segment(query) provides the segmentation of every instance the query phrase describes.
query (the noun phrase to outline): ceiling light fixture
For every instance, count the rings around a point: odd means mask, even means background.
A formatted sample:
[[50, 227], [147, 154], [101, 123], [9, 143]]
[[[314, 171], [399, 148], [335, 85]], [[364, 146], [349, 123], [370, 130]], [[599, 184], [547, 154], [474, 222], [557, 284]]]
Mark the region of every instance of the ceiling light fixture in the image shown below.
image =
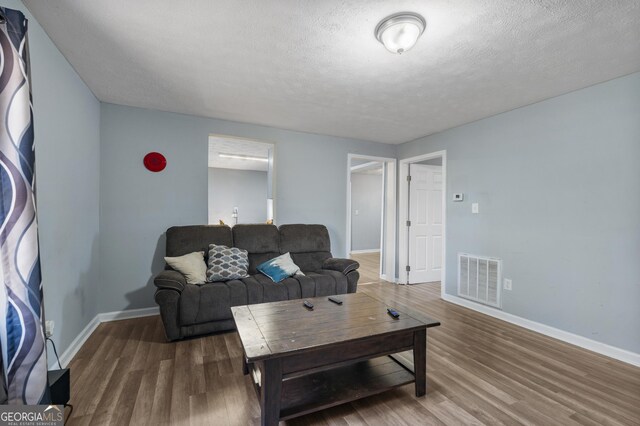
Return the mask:
[[268, 158], [266, 157], [260, 157], [250, 156], [238, 154], [229, 154], [221, 153], [220, 152], [219, 157], [224, 158], [247, 160], [259, 161], [268, 162]]
[[389, 16], [381, 21], [377, 26], [375, 30], [375, 36], [385, 47], [389, 52], [400, 54], [409, 50], [413, 47], [426, 28], [426, 21], [421, 15], [410, 12], [403, 12]]

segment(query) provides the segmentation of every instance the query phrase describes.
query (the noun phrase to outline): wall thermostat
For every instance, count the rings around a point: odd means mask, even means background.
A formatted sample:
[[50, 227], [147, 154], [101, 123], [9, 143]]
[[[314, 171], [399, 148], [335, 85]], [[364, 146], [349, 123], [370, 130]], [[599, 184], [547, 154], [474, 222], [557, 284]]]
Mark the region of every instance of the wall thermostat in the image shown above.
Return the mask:
[[462, 193], [457, 193], [453, 194], [453, 201], [458, 201], [456, 202], [463, 201], [464, 197], [464, 194]]

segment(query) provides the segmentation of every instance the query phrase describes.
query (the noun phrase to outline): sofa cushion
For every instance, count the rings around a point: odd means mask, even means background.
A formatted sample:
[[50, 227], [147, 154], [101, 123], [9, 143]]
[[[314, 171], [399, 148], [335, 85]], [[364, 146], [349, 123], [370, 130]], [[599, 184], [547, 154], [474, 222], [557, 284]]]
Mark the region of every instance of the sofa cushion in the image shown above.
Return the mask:
[[239, 280], [233, 280], [225, 282], [218, 282], [206, 283], [201, 285], [187, 284], [182, 292], [180, 299], [180, 325], [186, 325], [197, 324], [212, 321], [224, 320], [232, 318], [230, 307], [247, 304], [247, 292], [245, 284]]
[[299, 284], [300, 288], [300, 298], [304, 298], [315, 297], [316, 293], [316, 282], [313, 277], [305, 275], [304, 276], [300, 275], [302, 276], [298, 276], [291, 278], [296, 280]]
[[[272, 301], [296, 299], [306, 297], [313, 297], [315, 293], [315, 284], [312, 278], [305, 281], [300, 280], [300, 276], [287, 278], [278, 283], [274, 283], [268, 278], [260, 274], [256, 274], [242, 279], [246, 286], [247, 291], [248, 303], [251, 304], [263, 303]], [[302, 292], [303, 286], [306, 287], [306, 292]]]
[[277, 284], [283, 286], [287, 289], [288, 300], [298, 299], [302, 298], [301, 289], [301, 285], [298, 279], [299, 275], [285, 279]]
[[291, 278], [287, 278], [279, 283], [275, 283], [269, 278], [259, 273], [242, 279], [242, 282], [246, 285], [248, 299], [250, 304], [287, 300], [291, 299], [290, 294], [300, 294], [300, 286], [298, 282]]
[[289, 300], [288, 294], [288, 290], [287, 286], [279, 283], [275, 283], [269, 278], [261, 274], [258, 274], [254, 276], [257, 281], [263, 286], [263, 299], [261, 303]]
[[230, 247], [213, 244], [210, 244], [209, 249], [207, 276], [207, 281], [212, 282], [221, 281], [225, 281], [242, 278], [247, 276], [248, 264], [248, 256], [246, 250], [234, 247]]
[[248, 304], [253, 304], [262, 303], [264, 296], [264, 289], [263, 284], [256, 279], [256, 275], [250, 275], [241, 280], [245, 285], [247, 293]]
[[333, 295], [336, 294], [336, 283], [334, 278], [330, 276], [314, 272], [310, 272], [308, 275], [314, 280], [315, 284], [315, 295], [316, 297]]
[[320, 270], [316, 272], [310, 272], [303, 276], [296, 276], [295, 279], [299, 281], [301, 286], [301, 297], [318, 297], [339, 294], [343, 294], [347, 292], [347, 278], [343, 275], [339, 276], [332, 273], [335, 271], [328, 271]]
[[311, 252], [309, 253], [291, 253], [292, 260], [299, 266], [302, 272], [306, 274], [306, 273], [316, 271], [322, 269], [322, 266], [327, 259], [331, 258], [331, 252]]
[[283, 253], [290, 252], [293, 260], [300, 268], [305, 273], [320, 270], [325, 260], [331, 258], [329, 235], [326, 227], [322, 225], [314, 225], [292, 224], [290, 225], [281, 225], [279, 229], [280, 231], [280, 249]]
[[169, 228], [166, 233], [166, 256], [173, 257], [181, 256], [189, 253], [201, 251], [208, 252], [209, 244], [214, 244], [232, 246], [232, 235], [231, 228], [225, 225], [194, 225], [190, 226], [177, 226]]
[[234, 246], [246, 250], [249, 254], [249, 274], [257, 274], [257, 266], [264, 262], [274, 258], [280, 255], [279, 244], [279, 234], [278, 229], [275, 225], [263, 224], [238, 224], [233, 227], [232, 231]]
[[331, 248], [330, 244], [330, 240], [327, 228], [323, 225], [289, 224], [279, 226], [280, 236], [280, 249], [282, 253], [290, 252], [292, 253], [315, 252], [330, 252]]
[[279, 236], [278, 229], [275, 225], [263, 224], [238, 224], [233, 227], [232, 231], [234, 242], [234, 246], [245, 249], [250, 253], [266, 253], [279, 252]]
[[348, 280], [346, 276], [340, 272], [335, 271], [331, 270], [322, 269], [316, 272], [319, 274], [332, 277], [335, 281], [335, 294], [346, 294], [348, 291]]

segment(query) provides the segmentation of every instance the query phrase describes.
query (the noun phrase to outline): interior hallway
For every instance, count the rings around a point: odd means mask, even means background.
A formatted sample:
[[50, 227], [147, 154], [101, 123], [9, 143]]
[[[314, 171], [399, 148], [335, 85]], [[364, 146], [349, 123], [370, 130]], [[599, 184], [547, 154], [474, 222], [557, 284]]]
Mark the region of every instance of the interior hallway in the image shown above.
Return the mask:
[[358, 282], [358, 285], [368, 284], [376, 282], [381, 282], [380, 275], [380, 252], [364, 253], [352, 253], [350, 257], [360, 263], [360, 268], [357, 270], [360, 274], [360, 278]]

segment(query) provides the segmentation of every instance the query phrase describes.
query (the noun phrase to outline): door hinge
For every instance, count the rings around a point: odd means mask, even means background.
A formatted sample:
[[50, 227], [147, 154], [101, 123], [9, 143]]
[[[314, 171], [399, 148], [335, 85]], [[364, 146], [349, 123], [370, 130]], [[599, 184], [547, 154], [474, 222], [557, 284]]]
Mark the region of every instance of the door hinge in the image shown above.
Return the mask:
[[410, 182], [411, 180], [411, 175], [407, 175], [407, 181]]
[[409, 220], [407, 220], [406, 225], [408, 227], [412, 226], [411, 225], [411, 221]]
[[410, 272], [411, 268], [408, 264], [406, 267], [406, 272]]

